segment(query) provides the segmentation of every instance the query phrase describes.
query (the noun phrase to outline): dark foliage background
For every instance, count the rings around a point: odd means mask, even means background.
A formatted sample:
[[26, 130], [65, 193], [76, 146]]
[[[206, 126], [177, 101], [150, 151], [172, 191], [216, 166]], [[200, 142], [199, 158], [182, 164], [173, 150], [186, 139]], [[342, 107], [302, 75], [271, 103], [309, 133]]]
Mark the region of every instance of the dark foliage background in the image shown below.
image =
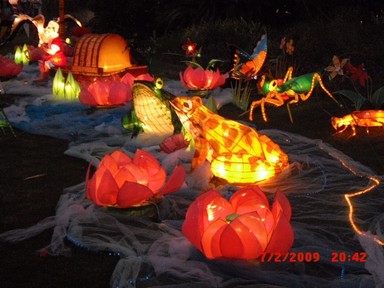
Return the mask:
[[[76, 16], [95, 33], [117, 33], [125, 37], [142, 62], [148, 64], [160, 57], [171, 64], [185, 60], [181, 46], [186, 39], [190, 38], [203, 47], [203, 63], [215, 58], [231, 62], [227, 44], [234, 44], [247, 51], [251, 51], [265, 29], [268, 34], [268, 59], [275, 59], [280, 53], [279, 46], [281, 38], [285, 36], [295, 40], [295, 56], [297, 63], [297, 73], [306, 73], [314, 71], [321, 71], [330, 64], [333, 55], [350, 59], [355, 66], [364, 63], [367, 72], [373, 79], [373, 88], [384, 86], [384, 60], [383, 56], [384, 38], [382, 33], [384, 26], [384, 3], [374, 0], [352, 0], [347, 2], [338, 0], [311, 1], [307, 0], [284, 0], [270, 1], [248, 0], [207, 0], [203, 1], [187, 0], [176, 1], [168, 0], [143, 0], [137, 1], [115, 0], [89, 0], [85, 1], [65, 0], [65, 12]], [[48, 19], [58, 16], [58, 0], [45, 0], [43, 10]]]

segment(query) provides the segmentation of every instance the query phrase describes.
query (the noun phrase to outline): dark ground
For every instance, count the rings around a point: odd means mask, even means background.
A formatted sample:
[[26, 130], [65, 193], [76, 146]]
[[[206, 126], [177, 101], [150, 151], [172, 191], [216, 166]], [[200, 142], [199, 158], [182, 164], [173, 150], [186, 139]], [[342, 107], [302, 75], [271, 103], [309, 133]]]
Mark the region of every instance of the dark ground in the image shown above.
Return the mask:
[[[82, 160], [63, 155], [69, 144], [63, 141], [43, 136], [33, 135], [16, 129], [16, 138], [6, 129], [6, 135], [0, 136], [0, 159], [1, 163], [0, 182], [0, 233], [17, 228], [26, 228], [55, 213], [55, 207], [64, 188], [84, 181], [88, 163]], [[16, 244], [0, 243], [0, 279], [1, 287], [104, 287], [108, 287], [110, 278], [119, 258], [102, 253], [96, 253], [73, 247], [73, 254], [69, 257], [40, 256], [37, 251], [49, 243], [52, 230], [48, 230], [35, 237]], [[258, 130], [267, 129], [278, 129], [295, 133], [314, 139], [320, 139], [374, 170], [380, 175], [384, 175], [384, 127], [372, 129], [368, 135], [364, 129], [358, 129], [358, 136], [348, 139], [352, 131], [348, 130], [342, 134], [335, 135], [330, 123], [330, 116], [335, 115], [339, 116], [350, 112], [349, 108], [340, 109], [322, 93], [318, 91], [306, 102], [291, 106], [295, 123], [290, 123], [286, 107], [266, 109], [270, 119], [268, 123], [263, 122], [259, 108], [255, 113], [255, 122]], [[247, 121], [247, 116], [238, 116], [242, 111], [231, 104], [224, 107], [218, 112], [226, 117]], [[0, 95], [0, 103], [5, 107], [24, 95]], [[153, 71], [166, 76], [176, 76], [179, 71], [167, 72], [162, 70], [167, 64], [161, 66], [156, 64]]]

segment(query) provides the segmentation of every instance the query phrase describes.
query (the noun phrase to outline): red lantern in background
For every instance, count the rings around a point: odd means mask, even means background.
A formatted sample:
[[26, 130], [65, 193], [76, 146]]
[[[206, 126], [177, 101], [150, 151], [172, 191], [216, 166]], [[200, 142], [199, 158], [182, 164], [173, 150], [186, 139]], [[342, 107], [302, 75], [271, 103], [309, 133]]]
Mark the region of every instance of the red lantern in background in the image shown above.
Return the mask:
[[90, 84], [83, 82], [81, 91], [79, 97], [80, 102], [86, 105], [93, 106], [100, 106], [104, 107], [109, 106], [115, 106], [122, 105], [132, 100], [132, 85], [135, 80], [139, 80], [154, 79], [148, 74], [142, 74], [138, 76], [134, 76], [128, 72], [121, 78], [117, 75], [109, 77], [105, 77], [97, 79], [96, 81]]
[[291, 206], [284, 194], [278, 191], [276, 192], [274, 202], [271, 209], [269, 209], [269, 203], [266, 196], [258, 186], [249, 186], [239, 190], [233, 194], [229, 202], [216, 191], [212, 190], [201, 195], [192, 203], [188, 209], [182, 228], [183, 233], [191, 242], [194, 246], [204, 253], [207, 258], [217, 258], [256, 259], [264, 253], [287, 253], [293, 244], [294, 238], [294, 233], [290, 224], [291, 212]]
[[190, 90], [212, 90], [224, 84], [227, 78], [228, 78], [228, 74], [222, 74], [218, 69], [216, 70], [204, 69], [201, 67], [194, 68], [189, 65], [184, 72], [180, 72], [180, 77], [182, 85]]
[[181, 166], [177, 166], [166, 183], [167, 176], [166, 172], [157, 159], [149, 153], [142, 150], [138, 149], [133, 158], [120, 150], [117, 150], [103, 158], [91, 179], [87, 176], [87, 181], [86, 185], [87, 197], [100, 206], [111, 206], [121, 208], [125, 208], [142, 205], [148, 200], [152, 198], [161, 198], [163, 195], [175, 192], [180, 188], [184, 181], [185, 177], [185, 169]]
[[175, 151], [186, 147], [189, 145], [189, 141], [185, 139], [184, 135], [181, 133], [177, 133], [179, 134], [175, 134], [167, 138], [161, 143], [159, 145], [162, 151], [166, 152], [167, 153], [171, 153]]
[[17, 64], [11, 59], [4, 56], [0, 55], [0, 77], [11, 77], [16, 76], [21, 72], [23, 68], [23, 63]]

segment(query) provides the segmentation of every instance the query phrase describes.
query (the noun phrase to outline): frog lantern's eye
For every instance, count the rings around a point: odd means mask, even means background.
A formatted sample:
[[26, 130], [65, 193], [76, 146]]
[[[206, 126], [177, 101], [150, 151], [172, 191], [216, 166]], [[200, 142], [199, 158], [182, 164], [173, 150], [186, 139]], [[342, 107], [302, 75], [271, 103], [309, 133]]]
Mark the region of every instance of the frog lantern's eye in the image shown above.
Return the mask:
[[164, 85], [163, 80], [161, 78], [157, 78], [155, 81], [155, 87], [158, 89], [162, 89]]

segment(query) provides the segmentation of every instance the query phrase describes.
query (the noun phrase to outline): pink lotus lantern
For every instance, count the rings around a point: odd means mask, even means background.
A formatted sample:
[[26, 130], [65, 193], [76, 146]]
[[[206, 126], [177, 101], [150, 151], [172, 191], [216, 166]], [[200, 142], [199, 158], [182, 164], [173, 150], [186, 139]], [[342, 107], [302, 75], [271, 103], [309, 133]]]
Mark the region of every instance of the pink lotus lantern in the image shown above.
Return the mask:
[[11, 59], [4, 56], [0, 55], [0, 77], [11, 77], [16, 76], [21, 72], [23, 68], [23, 63], [17, 64]]
[[131, 87], [121, 82], [118, 76], [114, 76], [106, 78], [101, 78], [92, 83], [87, 87], [83, 87], [80, 92], [79, 97], [80, 102], [86, 105], [95, 106], [115, 106], [122, 105], [132, 99]]
[[241, 189], [234, 193], [229, 201], [222, 197], [217, 191], [213, 190], [207, 192], [198, 197], [189, 207], [182, 227], [182, 231], [195, 247], [204, 253], [207, 258], [217, 258], [256, 259], [264, 253], [287, 253], [293, 244], [294, 238], [294, 233], [290, 224], [291, 208], [289, 201], [280, 191], [276, 192], [272, 209], [269, 209], [269, 203], [266, 196], [258, 186], [250, 186]]
[[136, 77], [129, 73], [127, 73], [121, 78], [115, 74], [115, 76], [100, 78], [94, 82], [90, 84], [83, 83], [81, 91], [79, 97], [80, 102], [86, 105], [93, 106], [101, 106], [101, 107], [122, 105], [132, 100], [132, 85], [135, 80], [139, 80], [154, 79], [148, 74], [144, 74]]
[[228, 73], [222, 75], [219, 70], [203, 69], [200, 65], [196, 64], [198, 68], [193, 68], [192, 66], [188, 66], [184, 72], [180, 72], [180, 77], [182, 85], [190, 90], [195, 91], [207, 91], [212, 90], [224, 84], [228, 77]]
[[142, 206], [153, 198], [158, 199], [164, 195], [178, 191], [185, 179], [185, 169], [181, 166], [177, 166], [166, 182], [167, 174], [156, 158], [149, 153], [142, 150], [138, 149], [132, 159], [125, 153], [118, 149], [112, 153], [107, 155], [101, 160], [97, 169], [90, 180], [88, 171], [86, 186], [87, 197], [100, 206], [108, 206], [120, 208], [125, 208], [138, 206]]

